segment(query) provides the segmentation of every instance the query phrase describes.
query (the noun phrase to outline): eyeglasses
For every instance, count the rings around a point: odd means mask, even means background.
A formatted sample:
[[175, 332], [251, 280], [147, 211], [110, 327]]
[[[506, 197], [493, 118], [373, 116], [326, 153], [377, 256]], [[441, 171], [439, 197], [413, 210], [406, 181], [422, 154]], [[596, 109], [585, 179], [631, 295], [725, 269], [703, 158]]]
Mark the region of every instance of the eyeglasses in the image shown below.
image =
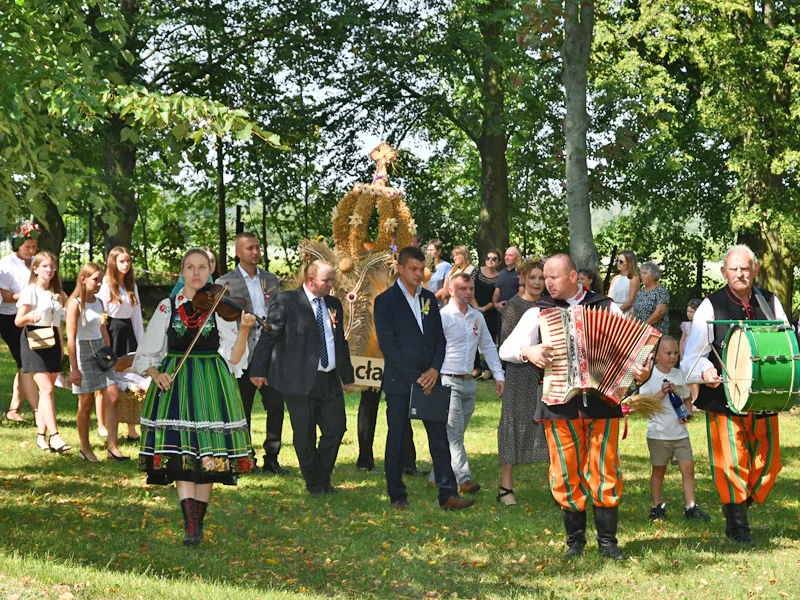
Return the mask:
[[485, 260], [488, 261], [497, 261], [498, 259], [498, 257], [494, 256], [487, 256]]

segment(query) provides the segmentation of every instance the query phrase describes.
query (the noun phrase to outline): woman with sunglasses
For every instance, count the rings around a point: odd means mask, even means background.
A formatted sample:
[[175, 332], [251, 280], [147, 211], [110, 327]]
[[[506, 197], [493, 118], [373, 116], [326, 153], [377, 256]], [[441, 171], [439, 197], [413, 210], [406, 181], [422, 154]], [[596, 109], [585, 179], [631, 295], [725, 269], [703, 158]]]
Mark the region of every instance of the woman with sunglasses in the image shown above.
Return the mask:
[[[484, 265], [472, 271], [472, 276], [475, 286], [475, 293], [473, 301], [473, 305], [483, 316], [493, 340], [497, 340], [498, 330], [498, 314], [492, 300], [498, 274], [497, 268], [500, 263], [501, 252], [496, 249], [492, 249], [487, 252]], [[479, 353], [476, 353], [473, 377], [491, 378], [491, 371], [482, 369]]]
[[608, 295], [619, 307], [622, 312], [626, 315], [630, 315], [633, 304], [640, 287], [640, 282], [637, 258], [634, 252], [630, 250], [624, 250], [618, 256], [616, 262], [618, 273], [612, 280], [609, 288]]

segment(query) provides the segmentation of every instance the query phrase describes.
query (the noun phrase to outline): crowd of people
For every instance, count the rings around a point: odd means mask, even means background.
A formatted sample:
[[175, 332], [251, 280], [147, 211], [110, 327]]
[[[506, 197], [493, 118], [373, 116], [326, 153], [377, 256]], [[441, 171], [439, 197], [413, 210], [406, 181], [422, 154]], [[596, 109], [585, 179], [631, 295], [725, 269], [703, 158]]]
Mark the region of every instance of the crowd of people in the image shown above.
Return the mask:
[[[647, 440], [652, 468], [650, 519], [667, 518], [661, 487], [669, 462], [681, 471], [686, 519], [710, 519], [695, 501], [694, 461], [687, 423], [697, 409], [706, 412], [713, 479], [722, 504], [728, 538], [751, 545], [747, 507], [765, 502], [781, 468], [777, 414], [766, 412], [737, 413], [729, 408], [721, 387], [719, 355], [727, 331], [716, 320], [788, 319], [776, 296], [753, 287], [759, 264], [747, 246], [734, 246], [723, 258], [724, 287], [707, 298], [690, 301], [679, 341], [669, 335], [669, 297], [656, 262], [638, 263], [635, 253], [626, 249], [616, 258], [617, 272], [604, 296], [597, 273], [578, 269], [568, 254], [524, 259], [517, 247], [488, 251], [478, 267], [466, 246], [455, 247], [449, 264], [438, 239], [424, 246], [417, 237], [397, 254], [397, 281], [374, 300], [375, 331], [385, 360], [381, 390], [363, 390], [358, 413], [359, 470], [374, 471], [373, 444], [380, 394], [385, 393], [388, 430], [383, 463], [390, 506], [406, 511], [411, 505], [403, 475], [428, 475], [443, 510], [468, 509], [482, 485], [472, 475], [464, 436], [477, 403], [477, 379], [493, 380], [502, 405], [497, 431], [499, 482], [496, 500], [507, 507], [517, 505], [513, 482], [514, 466], [538, 462], [548, 463], [551, 492], [562, 512], [569, 558], [581, 555], [586, 544], [587, 506], [592, 505], [600, 554], [613, 559], [624, 559], [616, 539], [623, 476], [618, 445], [623, 408], [590, 394], [562, 405], [542, 402], [542, 375], [553, 359], [553, 348], [540, 340], [539, 313], [555, 307], [593, 306], [643, 321], [663, 334], [652, 361], [633, 369], [640, 393], [661, 402], [663, 410], [647, 417]], [[306, 264], [301, 287], [283, 292], [275, 275], [260, 267], [261, 245], [254, 233], [235, 236], [236, 269], [218, 278], [215, 255], [209, 248], [190, 248], [183, 256], [179, 281], [172, 293], [158, 304], [145, 330], [130, 252], [121, 246], [110, 250], [105, 270], [91, 261], [82, 267], [71, 296], [65, 296], [55, 255], [37, 250], [37, 227], [27, 222], [15, 235], [15, 252], [0, 260], [0, 331], [18, 367], [6, 420], [19, 422], [21, 401], [26, 398], [33, 411], [39, 449], [62, 454], [72, 449], [58, 432], [54, 398], [56, 382], [66, 359], [73, 393], [78, 396], [77, 425], [81, 460], [98, 462], [89, 439], [91, 410], [94, 405], [109, 461], [129, 461], [118, 445], [118, 390], [113, 357], [135, 353], [132, 370], [151, 379], [141, 415], [141, 437], [131, 423], [125, 441], [139, 443], [138, 464], [150, 484], [176, 485], [184, 522], [184, 544], [199, 545], [214, 482], [233, 486], [241, 474], [264, 472], [285, 476], [290, 472], [279, 463], [284, 410], [288, 410], [295, 451], [307, 492], [314, 497], [338, 493], [332, 475], [346, 427], [344, 392], [355, 390], [342, 303], [331, 294], [335, 267], [320, 259]], [[433, 465], [432, 472], [418, 469], [410, 419], [423, 398], [444, 403], [442, 416], [422, 416]], [[252, 406], [258, 392], [267, 417], [263, 461], [260, 467], [251, 442]], [[211, 282], [224, 286], [242, 305], [224, 299]]]

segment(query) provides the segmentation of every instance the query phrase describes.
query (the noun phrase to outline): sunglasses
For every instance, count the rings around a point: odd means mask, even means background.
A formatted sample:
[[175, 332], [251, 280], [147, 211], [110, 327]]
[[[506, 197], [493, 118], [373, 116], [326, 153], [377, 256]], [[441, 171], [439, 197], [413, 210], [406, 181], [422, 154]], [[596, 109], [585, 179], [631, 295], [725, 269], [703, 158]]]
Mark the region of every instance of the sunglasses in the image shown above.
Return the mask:
[[616, 263], [618, 264], [622, 264], [626, 263], [626, 260], [621, 259], [617, 259]]
[[499, 260], [498, 257], [494, 256], [488, 256], [484, 259], [487, 261], [495, 261]]

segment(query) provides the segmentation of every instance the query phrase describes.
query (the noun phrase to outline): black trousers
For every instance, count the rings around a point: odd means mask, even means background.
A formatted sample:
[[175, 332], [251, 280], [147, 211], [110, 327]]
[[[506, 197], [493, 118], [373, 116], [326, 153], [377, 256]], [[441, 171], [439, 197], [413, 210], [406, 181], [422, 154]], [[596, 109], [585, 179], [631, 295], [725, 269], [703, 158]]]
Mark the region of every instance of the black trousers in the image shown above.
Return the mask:
[[277, 458], [281, 445], [281, 437], [284, 418], [284, 402], [283, 395], [272, 387], [264, 386], [259, 390], [250, 382], [249, 367], [238, 380], [238, 383], [249, 430], [251, 423], [252, 410], [256, 391], [260, 392], [262, 404], [266, 412], [266, 437], [263, 446], [267, 458]]
[[[318, 372], [311, 392], [306, 396], [284, 395], [293, 431], [293, 442], [302, 474], [309, 492], [322, 492], [330, 483], [330, 478], [346, 428], [346, 421], [344, 397], [336, 370], [328, 373]], [[317, 445], [317, 427], [321, 434]]]
[[[357, 461], [357, 468], [374, 468], [375, 464], [373, 452], [373, 448], [381, 390], [363, 390], [361, 394], [358, 412], [357, 429], [359, 448], [359, 455]], [[401, 460], [403, 469], [416, 469], [416, 453], [410, 421], [402, 441]]]
[[[402, 442], [406, 427], [410, 427], [408, 416], [410, 398], [409, 394], [402, 395], [386, 394], [388, 430], [385, 457], [385, 471], [388, 494], [391, 502], [406, 500], [408, 496], [402, 479], [403, 469], [400, 458]], [[438, 500], [441, 505], [451, 497], [458, 495], [456, 478], [452, 469], [446, 422], [423, 421], [428, 435], [429, 444], [438, 491]]]

